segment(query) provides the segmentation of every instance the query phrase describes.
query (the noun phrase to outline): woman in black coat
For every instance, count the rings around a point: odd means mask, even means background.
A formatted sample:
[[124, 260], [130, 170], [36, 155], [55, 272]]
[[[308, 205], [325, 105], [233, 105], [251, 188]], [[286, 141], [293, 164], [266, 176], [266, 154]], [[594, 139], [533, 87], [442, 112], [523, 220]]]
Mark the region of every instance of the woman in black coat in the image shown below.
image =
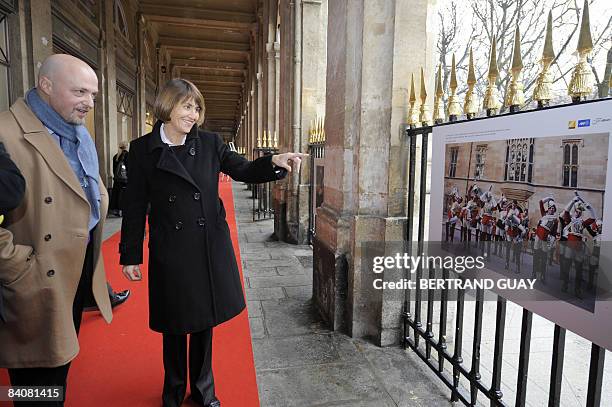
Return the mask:
[[223, 206], [218, 193], [219, 172], [224, 172], [236, 180], [251, 183], [269, 182], [280, 178], [292, 169], [288, 162], [295, 162], [297, 169], [304, 154], [290, 153], [263, 157], [250, 162], [228, 148], [218, 135], [198, 130], [204, 119], [204, 101], [200, 92], [191, 82], [181, 79], [173, 79], [166, 84], [158, 96], [154, 108], [156, 117], [160, 118], [150, 133], [131, 142], [128, 159], [130, 166], [123, 216], [120, 250], [124, 274], [132, 281], [142, 279], [139, 267], [143, 259], [143, 234], [147, 208], [150, 203], [149, 226], [149, 321], [151, 329], [163, 333], [164, 386], [162, 398], [164, 406], [178, 406], [182, 403], [186, 389], [187, 363], [187, 334], [189, 334], [189, 370], [191, 396], [194, 401], [204, 406], [218, 406], [211, 367], [212, 327], [226, 321], [239, 314], [245, 307], [242, 287]]

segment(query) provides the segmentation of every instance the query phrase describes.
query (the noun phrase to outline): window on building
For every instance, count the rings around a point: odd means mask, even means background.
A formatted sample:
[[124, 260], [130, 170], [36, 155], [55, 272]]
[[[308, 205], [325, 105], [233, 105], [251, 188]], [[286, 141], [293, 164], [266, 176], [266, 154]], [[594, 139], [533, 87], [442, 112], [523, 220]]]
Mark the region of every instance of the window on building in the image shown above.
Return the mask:
[[571, 142], [564, 142], [563, 147], [563, 181], [562, 185], [568, 187], [577, 187], [578, 161], [578, 147], [579, 141], [575, 141]]
[[0, 111], [8, 110], [10, 106], [10, 79], [9, 77], [10, 65], [8, 41], [8, 32], [7, 15], [0, 13]]
[[126, 15], [120, 0], [115, 0], [114, 11], [114, 23], [118, 30], [125, 38], [129, 40], [129, 34], [127, 20]]
[[523, 139], [507, 140], [507, 145], [505, 171], [504, 179], [507, 181], [522, 182], [532, 182], [533, 161], [534, 151], [534, 138], [525, 138]]
[[119, 85], [117, 88], [117, 133], [118, 141], [129, 141], [133, 139], [133, 123], [134, 125], [133, 117], [134, 95]]
[[450, 148], [450, 160], [449, 173], [449, 177], [455, 177], [456, 171], [458, 154], [459, 148], [457, 147], [454, 147]]
[[484, 178], [485, 165], [487, 145], [480, 145], [476, 147], [475, 167], [474, 178], [476, 179], [480, 179]]

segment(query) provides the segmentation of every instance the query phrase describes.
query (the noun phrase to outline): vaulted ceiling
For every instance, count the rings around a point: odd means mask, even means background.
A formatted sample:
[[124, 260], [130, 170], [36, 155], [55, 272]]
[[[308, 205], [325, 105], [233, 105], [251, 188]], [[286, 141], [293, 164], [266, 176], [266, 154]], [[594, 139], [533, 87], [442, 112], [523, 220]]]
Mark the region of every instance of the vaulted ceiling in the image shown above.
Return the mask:
[[171, 59], [170, 68], [174, 74], [194, 82], [203, 93], [206, 104], [206, 116], [205, 127], [228, 138], [234, 135], [241, 115], [240, 102], [243, 88], [247, 87], [251, 45], [251, 33], [256, 24], [257, 0], [145, 0], [140, 2], [140, 8], [146, 20], [153, 25], [159, 36], [158, 46], [169, 53]]

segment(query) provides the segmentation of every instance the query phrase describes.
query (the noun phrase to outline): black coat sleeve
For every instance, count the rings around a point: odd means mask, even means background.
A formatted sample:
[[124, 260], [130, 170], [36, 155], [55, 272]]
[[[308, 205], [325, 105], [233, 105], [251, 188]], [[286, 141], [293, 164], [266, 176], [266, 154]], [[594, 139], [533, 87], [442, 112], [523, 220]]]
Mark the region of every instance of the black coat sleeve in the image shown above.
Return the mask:
[[0, 142], [0, 214], [3, 214], [19, 206], [24, 195], [26, 183], [19, 169], [11, 159], [9, 155], [5, 150], [4, 145]]
[[230, 150], [228, 146], [223, 141], [220, 136], [215, 135], [216, 139], [215, 141], [218, 155], [221, 166], [221, 171], [237, 181], [249, 183], [263, 183], [277, 180], [283, 178], [286, 174], [286, 170], [273, 165], [271, 161], [273, 155], [267, 155], [259, 158], [253, 161], [249, 161], [237, 153]]
[[144, 231], [146, 219], [147, 209], [149, 202], [149, 189], [145, 171], [141, 164], [141, 160], [145, 153], [145, 150], [136, 147], [144, 147], [144, 145], [131, 147], [129, 152], [130, 172], [125, 193], [125, 203], [123, 209], [123, 215], [121, 231], [121, 242], [119, 246], [120, 256], [120, 264], [125, 265], [134, 265], [143, 263], [143, 249]]

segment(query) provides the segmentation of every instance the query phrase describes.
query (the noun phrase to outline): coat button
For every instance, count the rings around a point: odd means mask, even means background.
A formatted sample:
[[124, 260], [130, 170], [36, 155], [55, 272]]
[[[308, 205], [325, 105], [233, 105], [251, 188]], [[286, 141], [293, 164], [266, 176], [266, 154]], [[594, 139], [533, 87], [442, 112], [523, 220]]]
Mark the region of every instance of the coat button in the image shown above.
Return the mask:
[[48, 234], [44, 236], [44, 240], [46, 241], [50, 241], [52, 237], [51, 234]]
[[169, 202], [172, 203], [176, 201], [176, 195], [170, 195], [168, 199]]
[[54, 270], [50, 270], [47, 272], [47, 276], [49, 277], [53, 277], [55, 275], [55, 271]]
[[52, 197], [48, 196], [44, 198], [44, 202], [47, 204], [51, 204], [53, 200]]
[[196, 191], [193, 195], [194, 200], [200, 200], [201, 196], [201, 193], [197, 192]]
[[183, 223], [181, 221], [177, 221], [179, 222], [176, 222], [175, 227], [176, 230], [178, 230], [182, 229]]
[[192, 156], [195, 156], [196, 154], [196, 149], [193, 147], [192, 146], [189, 150], [189, 154]]
[[205, 219], [203, 217], [199, 217], [201, 218], [198, 218], [197, 222], [199, 226], [204, 226], [205, 224]]

